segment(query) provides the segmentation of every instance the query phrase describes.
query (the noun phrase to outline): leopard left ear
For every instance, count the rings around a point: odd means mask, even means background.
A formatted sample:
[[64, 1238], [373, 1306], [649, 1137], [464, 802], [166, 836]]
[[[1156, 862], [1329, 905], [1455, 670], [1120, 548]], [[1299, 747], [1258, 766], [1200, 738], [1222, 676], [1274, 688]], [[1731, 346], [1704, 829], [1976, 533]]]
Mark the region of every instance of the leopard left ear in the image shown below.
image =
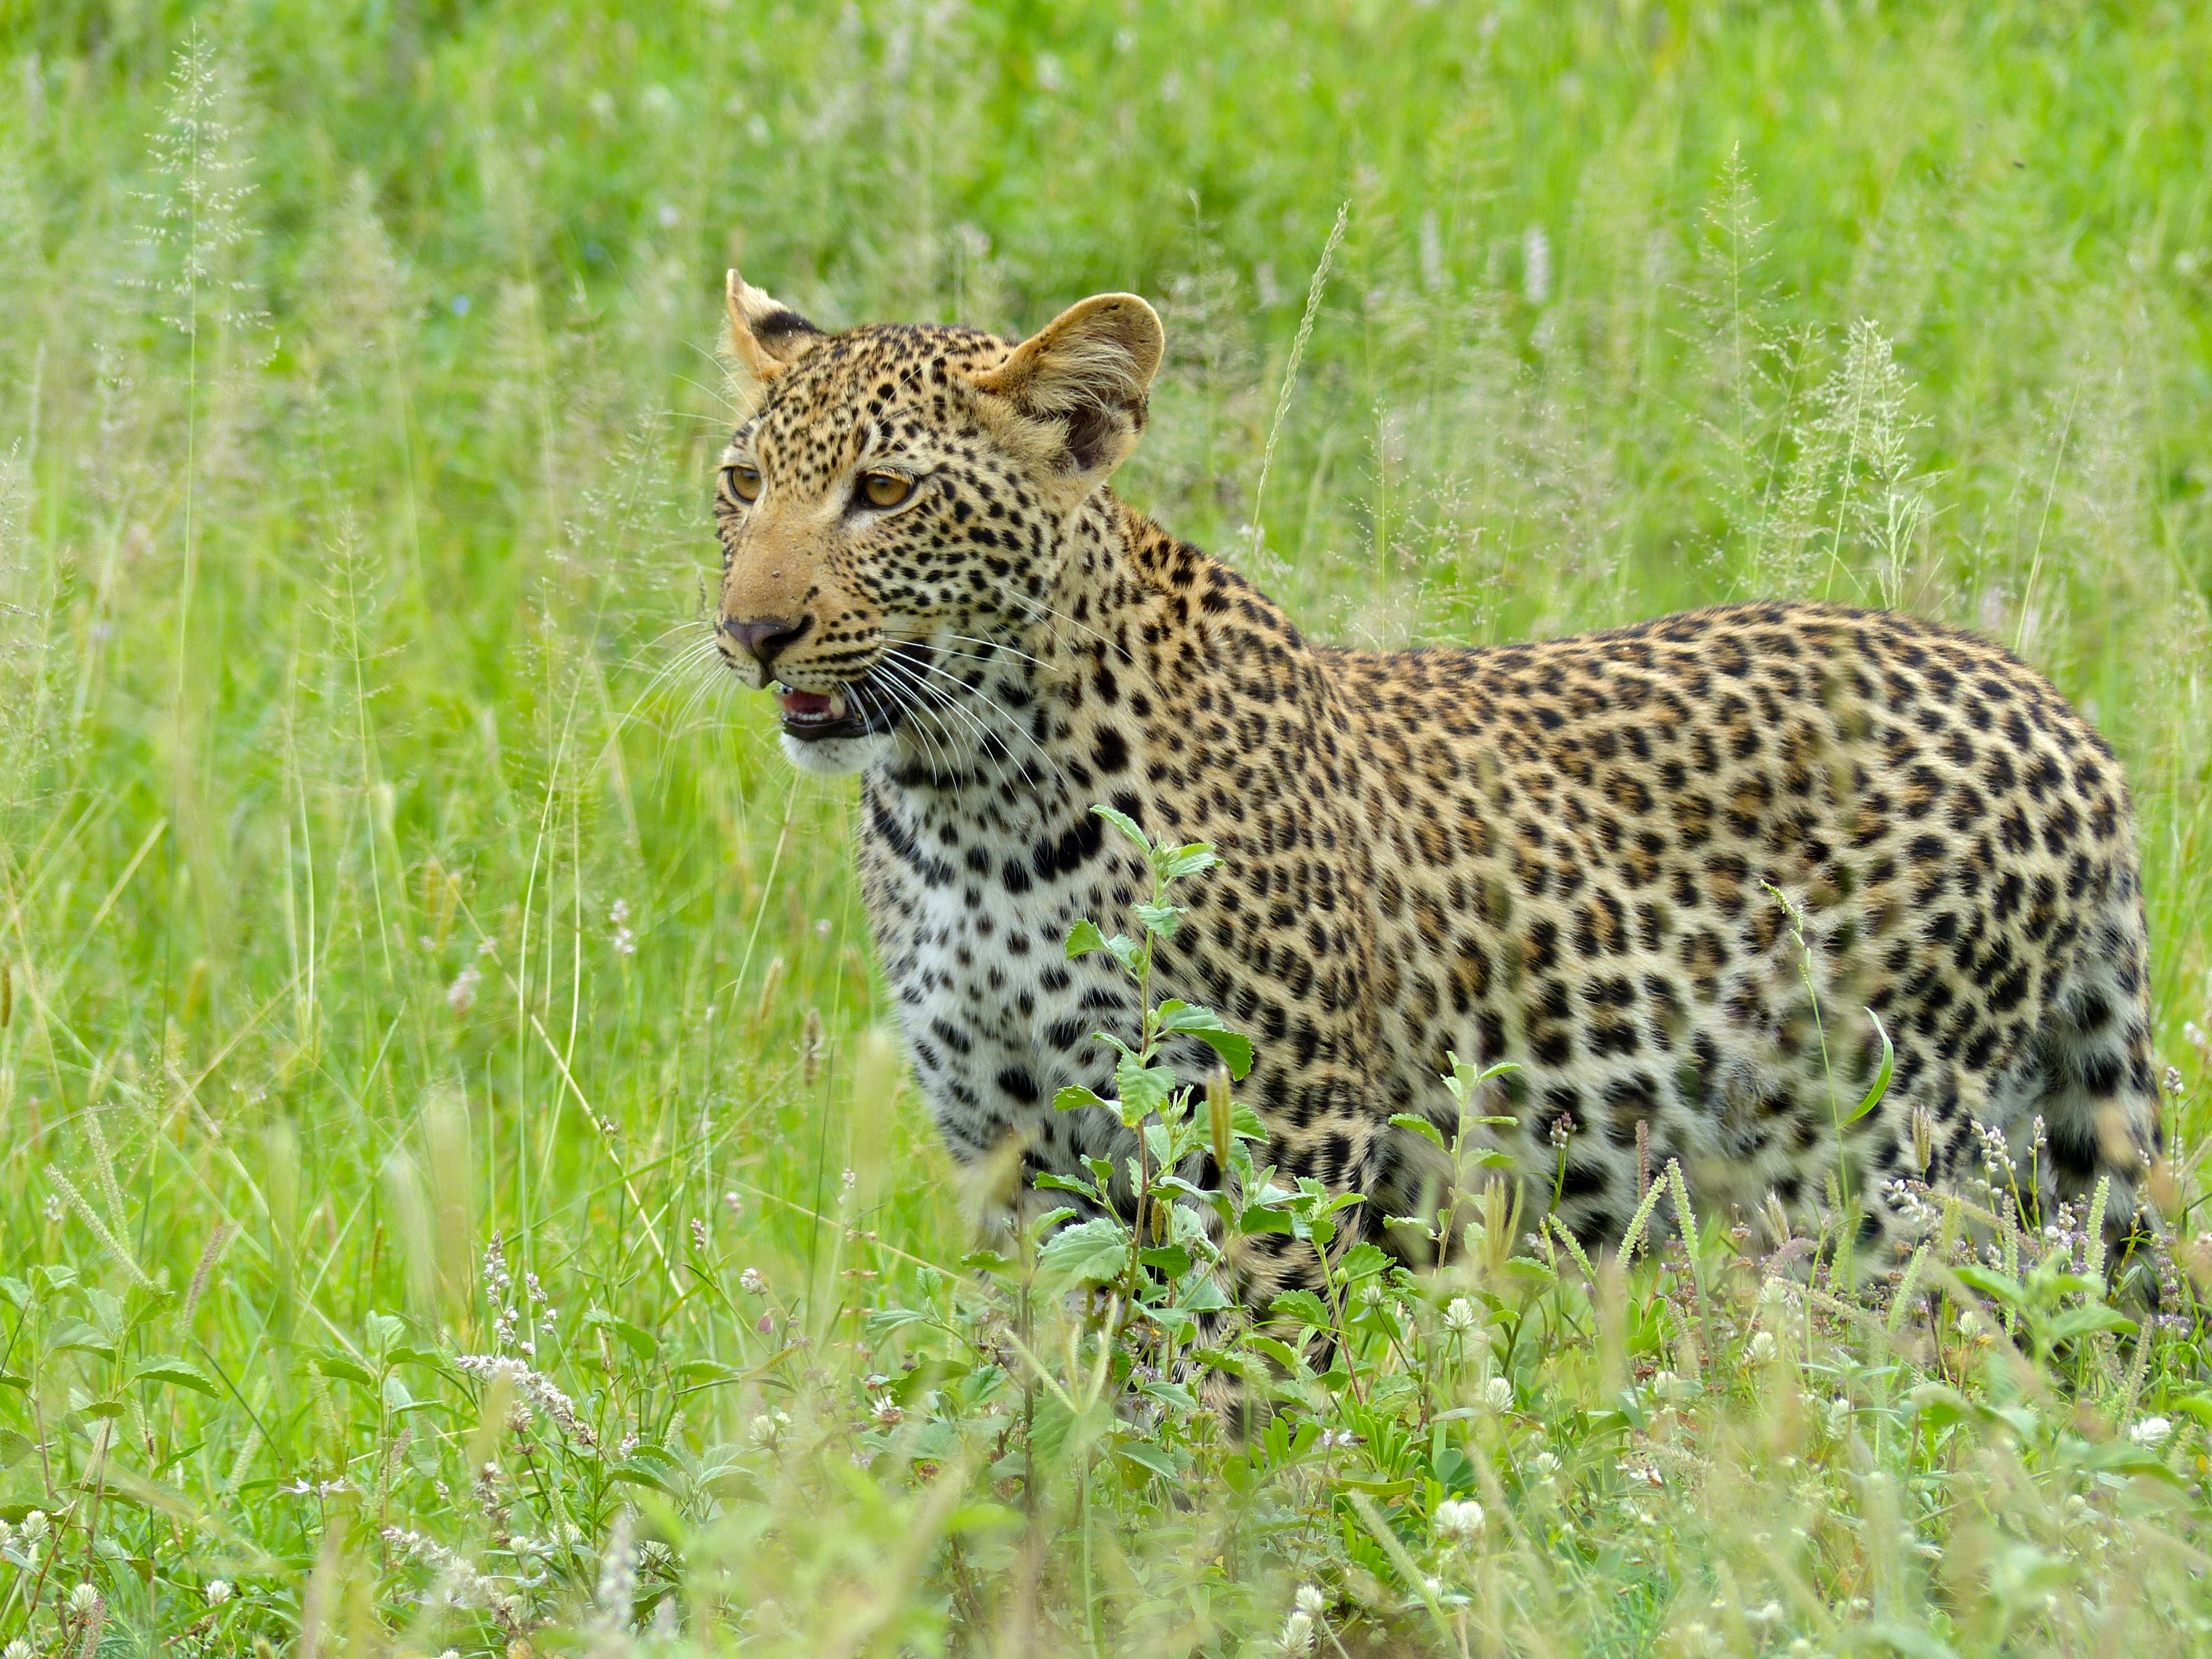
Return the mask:
[[771, 380], [825, 337], [814, 324], [762, 290], [747, 284], [734, 268], [727, 272], [726, 287], [731, 349], [738, 360], [763, 384]]
[[1014, 349], [1002, 363], [975, 378], [981, 390], [1008, 401], [1021, 416], [1057, 429], [1061, 469], [1087, 479], [1103, 479], [1132, 452], [1146, 421], [1147, 390], [1161, 359], [1164, 335], [1158, 315], [1145, 300], [1132, 294], [1104, 294], [1076, 303]]

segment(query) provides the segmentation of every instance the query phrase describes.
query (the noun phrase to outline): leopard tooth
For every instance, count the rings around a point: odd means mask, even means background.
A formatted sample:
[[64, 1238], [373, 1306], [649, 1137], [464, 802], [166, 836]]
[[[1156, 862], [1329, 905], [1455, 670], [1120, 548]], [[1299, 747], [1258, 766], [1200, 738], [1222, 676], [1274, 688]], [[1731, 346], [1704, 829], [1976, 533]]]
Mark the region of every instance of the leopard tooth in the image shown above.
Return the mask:
[[848, 711], [846, 696], [842, 690], [833, 690], [830, 695], [828, 718], [833, 721], [842, 720], [846, 717]]

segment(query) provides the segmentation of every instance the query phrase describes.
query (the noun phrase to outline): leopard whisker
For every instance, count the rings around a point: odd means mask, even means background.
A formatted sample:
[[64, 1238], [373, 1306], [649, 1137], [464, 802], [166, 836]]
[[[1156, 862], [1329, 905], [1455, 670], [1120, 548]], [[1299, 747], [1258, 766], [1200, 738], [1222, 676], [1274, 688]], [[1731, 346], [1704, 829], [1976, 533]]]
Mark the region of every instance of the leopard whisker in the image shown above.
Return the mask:
[[[908, 659], [911, 665], [936, 675], [968, 693], [971, 699], [981, 700], [981, 687], [924, 660]], [[1009, 721], [1009, 729], [1022, 738], [1055, 773], [1060, 773], [1060, 766], [1033, 735], [1021, 729], [1018, 723]], [[1038, 786], [1038, 781], [1024, 763], [1022, 774], [1033, 788]], [[978, 737], [984, 737], [983, 728], [977, 725]], [[1006, 746], [1002, 734], [999, 738], [1001, 748]], [[987, 705], [995, 712], [996, 705]]]

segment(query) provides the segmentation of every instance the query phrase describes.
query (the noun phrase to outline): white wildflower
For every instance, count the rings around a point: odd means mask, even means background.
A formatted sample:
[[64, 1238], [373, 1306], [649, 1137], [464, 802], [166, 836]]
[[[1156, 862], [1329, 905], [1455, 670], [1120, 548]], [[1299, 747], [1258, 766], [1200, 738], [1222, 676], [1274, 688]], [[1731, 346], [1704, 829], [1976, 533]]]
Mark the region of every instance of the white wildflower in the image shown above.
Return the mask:
[[1443, 1317], [1446, 1328], [1455, 1334], [1463, 1335], [1474, 1331], [1480, 1323], [1479, 1316], [1468, 1297], [1459, 1297], [1452, 1299], [1445, 1310]]
[[739, 1282], [741, 1289], [750, 1294], [764, 1294], [768, 1287], [763, 1277], [755, 1267], [748, 1267], [740, 1274]]
[[2172, 1435], [2172, 1424], [2168, 1419], [2160, 1416], [2151, 1416], [2144, 1419], [2132, 1425], [2127, 1431], [2129, 1440], [2147, 1449], [2154, 1449], [2163, 1444]]
[[592, 1431], [580, 1419], [571, 1399], [545, 1376], [510, 1358], [495, 1355], [471, 1355], [459, 1357], [454, 1363], [463, 1370], [486, 1379], [502, 1376], [509, 1379], [516, 1395], [556, 1424], [569, 1438], [586, 1449], [598, 1444]]
[[1549, 1451], [1540, 1451], [1531, 1456], [1528, 1465], [1531, 1474], [1540, 1482], [1551, 1480], [1554, 1478], [1559, 1467], [1559, 1459]]
[[207, 1604], [211, 1607], [221, 1607], [231, 1600], [234, 1594], [234, 1587], [229, 1582], [219, 1579], [210, 1582], [205, 1587], [204, 1595]]
[[1286, 1617], [1279, 1641], [1279, 1650], [1284, 1654], [1302, 1655], [1310, 1651], [1313, 1644], [1315, 1621], [1313, 1616], [1302, 1610], [1294, 1610]]
[[788, 1417], [780, 1410], [758, 1415], [752, 1419], [749, 1426], [749, 1435], [756, 1444], [765, 1447], [774, 1445], [789, 1422]]
[[1301, 1586], [1297, 1592], [1294, 1600], [1296, 1609], [1318, 1619], [1326, 1608], [1326, 1599], [1316, 1587], [1310, 1584]]
[[1455, 1547], [1470, 1543], [1480, 1535], [1486, 1520], [1485, 1512], [1480, 1504], [1471, 1500], [1445, 1499], [1437, 1505], [1431, 1516], [1432, 1529], [1442, 1541]]
[[46, 1513], [38, 1510], [32, 1510], [26, 1514], [20, 1525], [21, 1536], [26, 1543], [35, 1545], [46, 1537], [49, 1528], [49, 1519]]
[[27, 1640], [17, 1638], [8, 1643], [3, 1650], [0, 1650], [0, 1659], [33, 1659], [33, 1650]]
[[1511, 1411], [1515, 1402], [1514, 1389], [1509, 1378], [1501, 1376], [1491, 1377], [1484, 1385], [1482, 1392], [1483, 1403], [1493, 1412], [1503, 1413]]
[[1753, 1334], [1747, 1346], [1747, 1355], [1753, 1362], [1765, 1363], [1772, 1361], [1778, 1354], [1778, 1346], [1772, 1334], [1765, 1330], [1759, 1330]]
[[72, 1589], [67, 1599], [68, 1610], [72, 1617], [79, 1619], [88, 1618], [100, 1607], [100, 1598], [98, 1590], [89, 1583], [81, 1583]]

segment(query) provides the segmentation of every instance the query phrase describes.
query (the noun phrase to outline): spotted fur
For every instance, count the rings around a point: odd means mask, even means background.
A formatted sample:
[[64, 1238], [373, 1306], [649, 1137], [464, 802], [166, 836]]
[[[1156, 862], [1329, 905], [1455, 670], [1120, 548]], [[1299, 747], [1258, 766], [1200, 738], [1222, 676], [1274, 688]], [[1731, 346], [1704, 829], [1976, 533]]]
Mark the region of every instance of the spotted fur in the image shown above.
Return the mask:
[[[963, 328], [875, 326], [828, 336], [732, 277], [732, 343], [762, 392], [726, 454], [716, 503], [726, 556], [720, 637], [732, 667], [805, 707], [843, 696], [842, 722], [786, 732], [799, 766], [861, 774], [858, 848], [868, 913], [915, 1065], [952, 1153], [978, 1165], [1010, 1149], [1030, 1175], [1131, 1149], [1109, 1114], [1051, 1109], [1064, 1085], [1110, 1091], [1109, 1057], [1091, 1033], [1137, 1028], [1133, 993], [1103, 956], [1067, 962], [1062, 941], [1079, 917], [1116, 924], [1144, 889], [1139, 861], [1088, 809], [1108, 801], [1163, 837], [1212, 842], [1225, 866], [1191, 888], [1189, 921], [1163, 957], [1158, 993], [1217, 1006], [1259, 1049], [1244, 1094], [1265, 1118], [1267, 1162], [1369, 1196], [1351, 1237], [1437, 1202], [1441, 1174], [1428, 1140], [1389, 1121], [1409, 1112], [1456, 1128], [1447, 1056], [1516, 1062], [1481, 1107], [1518, 1120], [1498, 1137], [1531, 1196], [1588, 1242], [1617, 1241], [1638, 1202], [1639, 1137], [1655, 1170], [1679, 1158], [1699, 1204], [1808, 1212], [1844, 1175], [1877, 1250], [1906, 1231], [1884, 1187], [1913, 1175], [1916, 1114], [1937, 1184], [1978, 1169], [1978, 1121], [2025, 1145], [2039, 1115], [2050, 1145], [2027, 1178], [2075, 1199], [2109, 1176], [2112, 1224], [2125, 1225], [2158, 1148], [2141, 898], [2128, 792], [2109, 748], [2044, 678], [1994, 645], [1902, 616], [1796, 604], [1728, 606], [1536, 645], [1369, 654], [1316, 646], [1237, 573], [1118, 501], [1105, 480], [1136, 441], [1161, 337], [1150, 307], [1126, 295], [1090, 300], [1022, 345]], [[1244, 1246], [1235, 1270], [1249, 1307], [1315, 1279], [1310, 1248], [1271, 1234]], [[1878, 1060], [1877, 1018], [1895, 1043], [1895, 1077], [1877, 1110], [1839, 1131]], [[895, 510], [870, 507], [854, 481], [887, 468], [915, 485]]]

